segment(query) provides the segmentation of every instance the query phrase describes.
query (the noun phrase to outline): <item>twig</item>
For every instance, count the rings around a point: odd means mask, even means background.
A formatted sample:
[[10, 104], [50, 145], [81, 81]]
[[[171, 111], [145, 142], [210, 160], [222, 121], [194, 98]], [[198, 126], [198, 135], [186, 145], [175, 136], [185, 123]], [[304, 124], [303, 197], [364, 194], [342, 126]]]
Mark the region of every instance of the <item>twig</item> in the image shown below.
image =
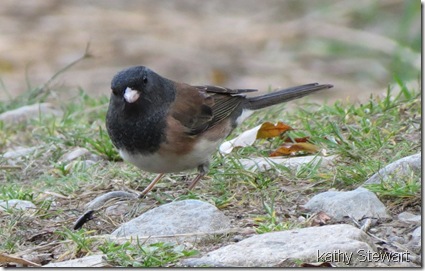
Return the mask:
[[89, 53], [90, 42], [87, 43], [87, 44], [83, 55], [77, 59], [68, 64], [64, 67], [62, 68], [54, 74], [51, 77], [48, 81], [43, 84], [40, 88], [43, 89], [46, 87], [53, 81], [61, 74], [68, 70], [75, 65], [84, 60], [93, 56], [93, 55]]
[[77, 59], [68, 64], [64, 67], [59, 70], [54, 74], [43, 84], [31, 92], [28, 98], [28, 101], [31, 101], [31, 99], [38, 96], [49, 88], [46, 88], [60, 75], [68, 70], [75, 65], [84, 60], [93, 56], [89, 53], [89, 49], [90, 43], [88, 42], [83, 55]]

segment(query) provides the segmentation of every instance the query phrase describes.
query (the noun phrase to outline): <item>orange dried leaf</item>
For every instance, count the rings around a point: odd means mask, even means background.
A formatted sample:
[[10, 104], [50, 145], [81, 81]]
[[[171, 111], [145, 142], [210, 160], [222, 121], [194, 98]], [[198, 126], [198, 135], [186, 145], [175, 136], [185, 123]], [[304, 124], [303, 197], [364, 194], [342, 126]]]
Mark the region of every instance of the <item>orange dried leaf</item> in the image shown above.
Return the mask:
[[298, 143], [305, 142], [309, 142], [307, 141], [311, 138], [308, 136], [305, 137], [297, 138], [292, 139], [288, 137], [287, 136], [284, 140], [284, 142], [287, 142], [292, 143], [294, 141]]
[[284, 122], [278, 122], [277, 124], [273, 124], [269, 122], [264, 122], [266, 123], [263, 123], [257, 134], [257, 139], [264, 138], [269, 138], [276, 137], [289, 130], [292, 130], [292, 127], [283, 123]]
[[287, 143], [278, 148], [276, 151], [270, 154], [271, 157], [278, 156], [286, 156], [294, 154], [297, 152], [301, 152], [316, 153], [320, 151], [319, 147], [316, 146], [310, 143], [304, 142], [300, 143], [289, 144]]

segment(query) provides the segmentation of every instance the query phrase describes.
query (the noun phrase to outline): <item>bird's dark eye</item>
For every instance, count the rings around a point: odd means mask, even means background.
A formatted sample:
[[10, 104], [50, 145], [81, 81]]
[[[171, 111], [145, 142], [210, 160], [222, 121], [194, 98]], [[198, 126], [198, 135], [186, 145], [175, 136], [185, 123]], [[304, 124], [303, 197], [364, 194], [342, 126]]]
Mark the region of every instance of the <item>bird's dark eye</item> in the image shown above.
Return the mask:
[[118, 89], [112, 89], [112, 93], [115, 95], [120, 95], [121, 93], [122, 92]]
[[142, 79], [144, 84], [146, 84], [148, 81], [147, 76], [143, 76], [143, 78]]

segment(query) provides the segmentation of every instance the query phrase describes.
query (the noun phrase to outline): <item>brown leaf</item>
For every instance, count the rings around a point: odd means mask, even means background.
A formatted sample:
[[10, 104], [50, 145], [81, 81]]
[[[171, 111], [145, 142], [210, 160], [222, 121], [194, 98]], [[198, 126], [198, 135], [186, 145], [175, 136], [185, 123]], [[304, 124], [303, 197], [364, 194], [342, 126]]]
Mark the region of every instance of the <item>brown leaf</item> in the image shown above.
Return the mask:
[[286, 143], [277, 149], [277, 150], [270, 154], [270, 157], [279, 156], [286, 156], [296, 154], [294, 153], [299, 152], [316, 153], [320, 151], [319, 147], [307, 142], [303, 143], [296, 143], [290, 144], [292, 143]]
[[292, 127], [283, 123], [284, 122], [279, 122], [275, 124], [268, 122], [266, 122], [261, 125], [261, 127], [258, 131], [257, 135], [257, 139], [264, 138], [270, 138], [279, 136], [283, 133], [289, 130], [292, 130]]
[[294, 141], [298, 143], [307, 142], [309, 141], [310, 137], [308, 136], [305, 137], [297, 138], [292, 139], [288, 137], [287, 136], [284, 140], [284, 142], [293, 143]]
[[320, 211], [316, 214], [312, 216], [310, 220], [311, 222], [311, 226], [322, 226], [327, 224], [327, 223], [331, 218], [329, 215], [322, 211]]

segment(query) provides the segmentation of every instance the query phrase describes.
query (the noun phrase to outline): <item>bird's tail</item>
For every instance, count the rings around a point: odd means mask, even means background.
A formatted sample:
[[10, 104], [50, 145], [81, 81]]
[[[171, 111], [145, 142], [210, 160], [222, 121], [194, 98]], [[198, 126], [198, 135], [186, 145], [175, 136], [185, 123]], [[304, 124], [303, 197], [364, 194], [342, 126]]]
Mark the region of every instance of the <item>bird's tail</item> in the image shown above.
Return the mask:
[[329, 84], [325, 84], [321, 85], [317, 83], [311, 83], [313, 84], [308, 84], [275, 91], [264, 95], [253, 97], [248, 97], [248, 102], [247, 109], [255, 110], [274, 105], [292, 100], [297, 99], [317, 91], [324, 89], [332, 88], [334, 86]]

